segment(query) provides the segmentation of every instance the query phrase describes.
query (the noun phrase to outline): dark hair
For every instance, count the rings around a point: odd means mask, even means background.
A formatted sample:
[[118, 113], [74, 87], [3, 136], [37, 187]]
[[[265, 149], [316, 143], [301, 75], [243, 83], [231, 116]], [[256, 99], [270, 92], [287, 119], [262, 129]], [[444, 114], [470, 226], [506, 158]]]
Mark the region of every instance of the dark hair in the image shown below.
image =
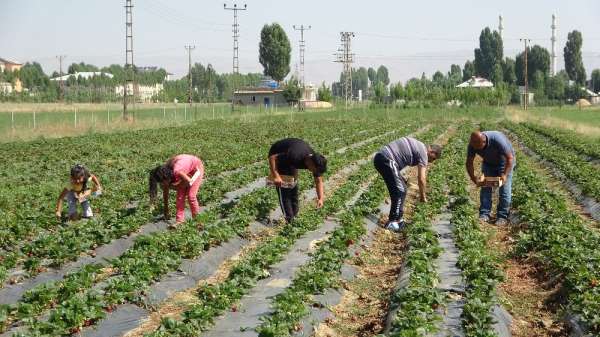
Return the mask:
[[322, 154], [318, 153], [314, 153], [311, 157], [312, 157], [313, 162], [315, 165], [319, 174], [322, 174], [326, 172], [327, 168], [327, 160]]
[[174, 175], [173, 171], [171, 167], [167, 165], [160, 165], [149, 171], [149, 193], [152, 200], [156, 199], [157, 191], [157, 186], [159, 182], [167, 181], [170, 182], [173, 180]]
[[71, 168], [70, 173], [71, 178], [76, 178], [83, 177], [83, 187], [82, 185], [83, 190], [86, 190], [87, 186], [87, 182], [91, 176], [89, 171], [81, 164], [76, 164]]
[[429, 144], [430, 151], [434, 153], [436, 157], [436, 159], [439, 159], [441, 156], [442, 151], [442, 147], [439, 145], [435, 144], [431, 144], [430, 146]]

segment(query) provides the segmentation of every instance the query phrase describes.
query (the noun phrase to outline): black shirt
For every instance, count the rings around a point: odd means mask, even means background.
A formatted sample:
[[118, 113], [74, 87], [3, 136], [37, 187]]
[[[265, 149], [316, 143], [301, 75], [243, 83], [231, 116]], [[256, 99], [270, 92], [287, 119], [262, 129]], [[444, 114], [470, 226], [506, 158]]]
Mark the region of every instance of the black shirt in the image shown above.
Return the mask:
[[[314, 155], [314, 150], [304, 141], [297, 138], [287, 138], [278, 141], [272, 145], [269, 151], [269, 158], [273, 155], [277, 154], [277, 170], [280, 174], [289, 175], [295, 175], [297, 169], [307, 169], [305, 162], [304, 163], [305, 158]], [[322, 175], [319, 173], [312, 173], [316, 178]]]

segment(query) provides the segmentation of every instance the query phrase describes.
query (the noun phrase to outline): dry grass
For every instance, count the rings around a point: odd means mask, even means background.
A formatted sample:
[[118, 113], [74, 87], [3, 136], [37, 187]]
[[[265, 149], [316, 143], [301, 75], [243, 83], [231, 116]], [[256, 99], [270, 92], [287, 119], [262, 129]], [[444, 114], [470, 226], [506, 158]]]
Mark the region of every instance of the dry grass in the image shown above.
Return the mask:
[[[578, 122], [548, 115], [549, 114], [543, 115], [526, 112], [518, 108], [512, 107], [508, 107], [505, 111], [505, 117], [514, 122], [534, 122], [541, 125], [552, 127], [562, 128], [574, 131], [584, 135], [595, 137], [600, 137], [600, 127], [588, 124], [584, 122]], [[598, 112], [599, 119], [600, 121], [600, 112]]]

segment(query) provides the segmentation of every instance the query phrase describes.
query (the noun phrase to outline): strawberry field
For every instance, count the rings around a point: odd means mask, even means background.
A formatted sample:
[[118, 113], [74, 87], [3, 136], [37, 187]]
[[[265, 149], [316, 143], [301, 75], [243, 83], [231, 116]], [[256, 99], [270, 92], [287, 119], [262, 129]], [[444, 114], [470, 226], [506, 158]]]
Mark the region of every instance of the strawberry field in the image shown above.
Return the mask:
[[[401, 109], [314, 112], [289, 116], [264, 116], [249, 120], [208, 120], [189, 125], [119, 133], [0, 144], [0, 336], [341, 336], [568, 336], [580, 331], [584, 337], [600, 335], [600, 234], [598, 230], [600, 190], [600, 140], [563, 129], [554, 129], [534, 124], [500, 121], [498, 112], [484, 108], [451, 110]], [[478, 222], [478, 191], [466, 174], [464, 166], [470, 132], [477, 129], [504, 131], [514, 143], [517, 160], [513, 183], [511, 222], [505, 229]], [[382, 228], [389, 209], [389, 197], [384, 182], [372, 165], [372, 155], [388, 142], [407, 135], [443, 146], [442, 157], [428, 167], [428, 202], [418, 202], [415, 169], [405, 170], [410, 183], [406, 217], [408, 225], [402, 233], [392, 233]], [[324, 207], [315, 209], [312, 177], [303, 172], [300, 177], [301, 208], [298, 218], [288, 225], [282, 219], [275, 190], [264, 185], [268, 173], [267, 152], [272, 143], [284, 137], [301, 137], [328, 158], [328, 170], [324, 177], [326, 197]], [[173, 230], [148, 203], [148, 171], [177, 153], [196, 153], [205, 163], [206, 179], [199, 192], [202, 212]], [[104, 194], [92, 200], [94, 219], [62, 222], [53, 215], [58, 192], [68, 183], [70, 166], [82, 162], [103, 181]], [[528, 274], [529, 266], [536, 267], [529, 290], [542, 289], [533, 301], [517, 295], [512, 269]], [[396, 260], [373, 253], [385, 250], [381, 242], [394, 243]], [[380, 263], [389, 265], [385, 273], [373, 267]]]

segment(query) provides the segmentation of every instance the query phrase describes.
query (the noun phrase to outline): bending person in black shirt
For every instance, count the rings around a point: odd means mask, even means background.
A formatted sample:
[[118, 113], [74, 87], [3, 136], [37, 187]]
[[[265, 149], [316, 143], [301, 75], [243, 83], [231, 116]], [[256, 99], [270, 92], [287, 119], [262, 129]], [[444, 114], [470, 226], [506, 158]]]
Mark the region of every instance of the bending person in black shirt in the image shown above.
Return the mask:
[[[298, 189], [297, 183], [298, 173], [298, 169], [307, 169], [312, 172], [314, 179], [317, 197], [317, 208], [322, 207], [324, 201], [323, 180], [322, 175], [326, 172], [327, 164], [326, 158], [320, 154], [315, 152], [305, 141], [295, 138], [287, 138], [276, 142], [271, 147], [269, 151], [268, 157], [270, 169], [270, 178], [276, 186], [279, 198], [280, 205], [286, 221], [290, 222], [297, 215], [299, 210]], [[294, 182], [291, 185], [285, 184], [282, 175], [293, 177]]]

